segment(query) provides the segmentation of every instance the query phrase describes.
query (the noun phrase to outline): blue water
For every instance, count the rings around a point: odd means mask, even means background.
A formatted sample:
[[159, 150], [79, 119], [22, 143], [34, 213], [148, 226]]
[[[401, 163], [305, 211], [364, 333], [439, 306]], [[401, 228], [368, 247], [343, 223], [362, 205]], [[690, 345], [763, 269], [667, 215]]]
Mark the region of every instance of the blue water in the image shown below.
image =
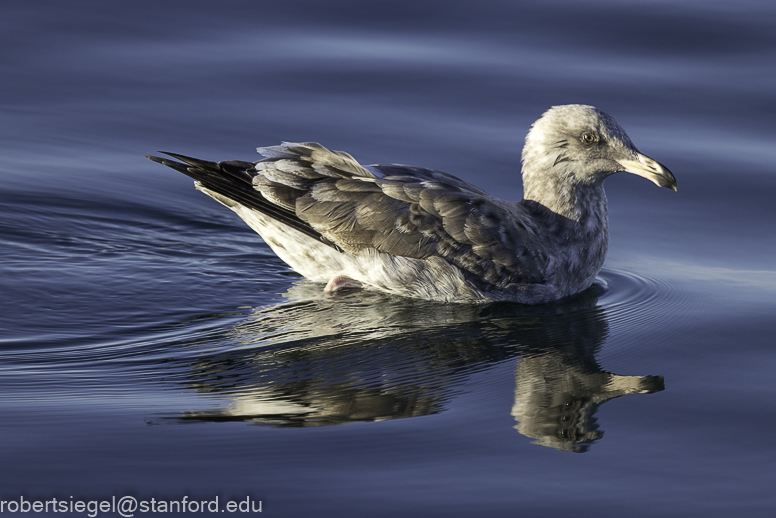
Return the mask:
[[[776, 204], [776, 7], [770, 2], [747, 1], [427, 2], [285, 1], [250, 2], [3, 2], [0, 28], [0, 500], [182, 499], [259, 499], [270, 516], [725, 516], [772, 516], [774, 506], [776, 363]], [[444, 170], [510, 200], [520, 200], [519, 157], [528, 126], [553, 104], [594, 104], [617, 118], [641, 151], [668, 166], [679, 180], [677, 193], [623, 173], [607, 180], [611, 233], [609, 257], [594, 288], [569, 301], [541, 307], [444, 305], [358, 291], [333, 299], [291, 271], [234, 214], [194, 190], [190, 179], [142, 158], [161, 149], [213, 160], [258, 160], [254, 148], [286, 141], [314, 141], [349, 152], [363, 163], [404, 163]]]

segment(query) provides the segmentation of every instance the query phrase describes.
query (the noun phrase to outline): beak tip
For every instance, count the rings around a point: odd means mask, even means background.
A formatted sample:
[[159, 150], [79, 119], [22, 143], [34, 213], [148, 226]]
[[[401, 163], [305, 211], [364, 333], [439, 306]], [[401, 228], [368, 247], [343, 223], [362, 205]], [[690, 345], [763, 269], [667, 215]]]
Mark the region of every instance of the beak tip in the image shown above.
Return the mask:
[[668, 188], [677, 191], [677, 184], [676, 179], [671, 171], [663, 165], [644, 155], [637, 153], [637, 160], [630, 159], [624, 160], [620, 160], [619, 164], [623, 171], [643, 177], [651, 181], [660, 187]]
[[678, 189], [677, 183], [675, 178], [669, 171], [668, 174], [663, 176], [658, 177], [653, 180], [658, 186], [667, 188], [672, 190], [676, 192]]
[[678, 191], [678, 187], [676, 179], [672, 173], [667, 169], [663, 167], [663, 176], [667, 181], [665, 187], [669, 188], [676, 192]]

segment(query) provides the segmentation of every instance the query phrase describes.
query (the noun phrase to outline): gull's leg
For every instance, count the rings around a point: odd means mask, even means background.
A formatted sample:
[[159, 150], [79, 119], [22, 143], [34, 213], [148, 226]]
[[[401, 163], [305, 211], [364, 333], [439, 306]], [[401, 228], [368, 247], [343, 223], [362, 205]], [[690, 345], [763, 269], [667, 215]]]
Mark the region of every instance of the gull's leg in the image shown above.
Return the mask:
[[338, 275], [334, 277], [329, 281], [324, 289], [324, 293], [328, 294], [332, 294], [346, 289], [355, 288], [361, 288], [362, 284], [358, 281], [347, 277]]

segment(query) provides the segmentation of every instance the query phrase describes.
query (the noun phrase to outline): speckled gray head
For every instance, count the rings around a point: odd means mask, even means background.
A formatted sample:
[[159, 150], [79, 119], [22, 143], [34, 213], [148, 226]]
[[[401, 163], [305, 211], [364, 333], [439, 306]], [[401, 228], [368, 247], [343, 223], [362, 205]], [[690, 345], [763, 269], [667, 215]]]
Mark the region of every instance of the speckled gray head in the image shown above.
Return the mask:
[[600, 185], [609, 175], [622, 171], [642, 176], [662, 187], [677, 189], [676, 179], [666, 167], [639, 152], [621, 126], [608, 114], [592, 106], [580, 105], [554, 106], [533, 124], [527, 136], [522, 156], [524, 186], [529, 200], [533, 191], [542, 189], [542, 184], [561, 182], [567, 185]]

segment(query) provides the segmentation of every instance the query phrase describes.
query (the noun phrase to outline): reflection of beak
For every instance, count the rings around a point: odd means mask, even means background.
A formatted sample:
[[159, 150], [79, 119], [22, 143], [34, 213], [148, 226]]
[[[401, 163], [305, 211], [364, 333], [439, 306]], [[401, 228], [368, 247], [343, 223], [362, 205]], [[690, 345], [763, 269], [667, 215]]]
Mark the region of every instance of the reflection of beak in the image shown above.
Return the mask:
[[677, 183], [675, 178], [671, 171], [656, 161], [640, 153], [636, 153], [636, 160], [619, 160], [618, 163], [623, 168], [622, 171], [630, 173], [646, 178], [661, 187], [670, 188], [677, 192]]

